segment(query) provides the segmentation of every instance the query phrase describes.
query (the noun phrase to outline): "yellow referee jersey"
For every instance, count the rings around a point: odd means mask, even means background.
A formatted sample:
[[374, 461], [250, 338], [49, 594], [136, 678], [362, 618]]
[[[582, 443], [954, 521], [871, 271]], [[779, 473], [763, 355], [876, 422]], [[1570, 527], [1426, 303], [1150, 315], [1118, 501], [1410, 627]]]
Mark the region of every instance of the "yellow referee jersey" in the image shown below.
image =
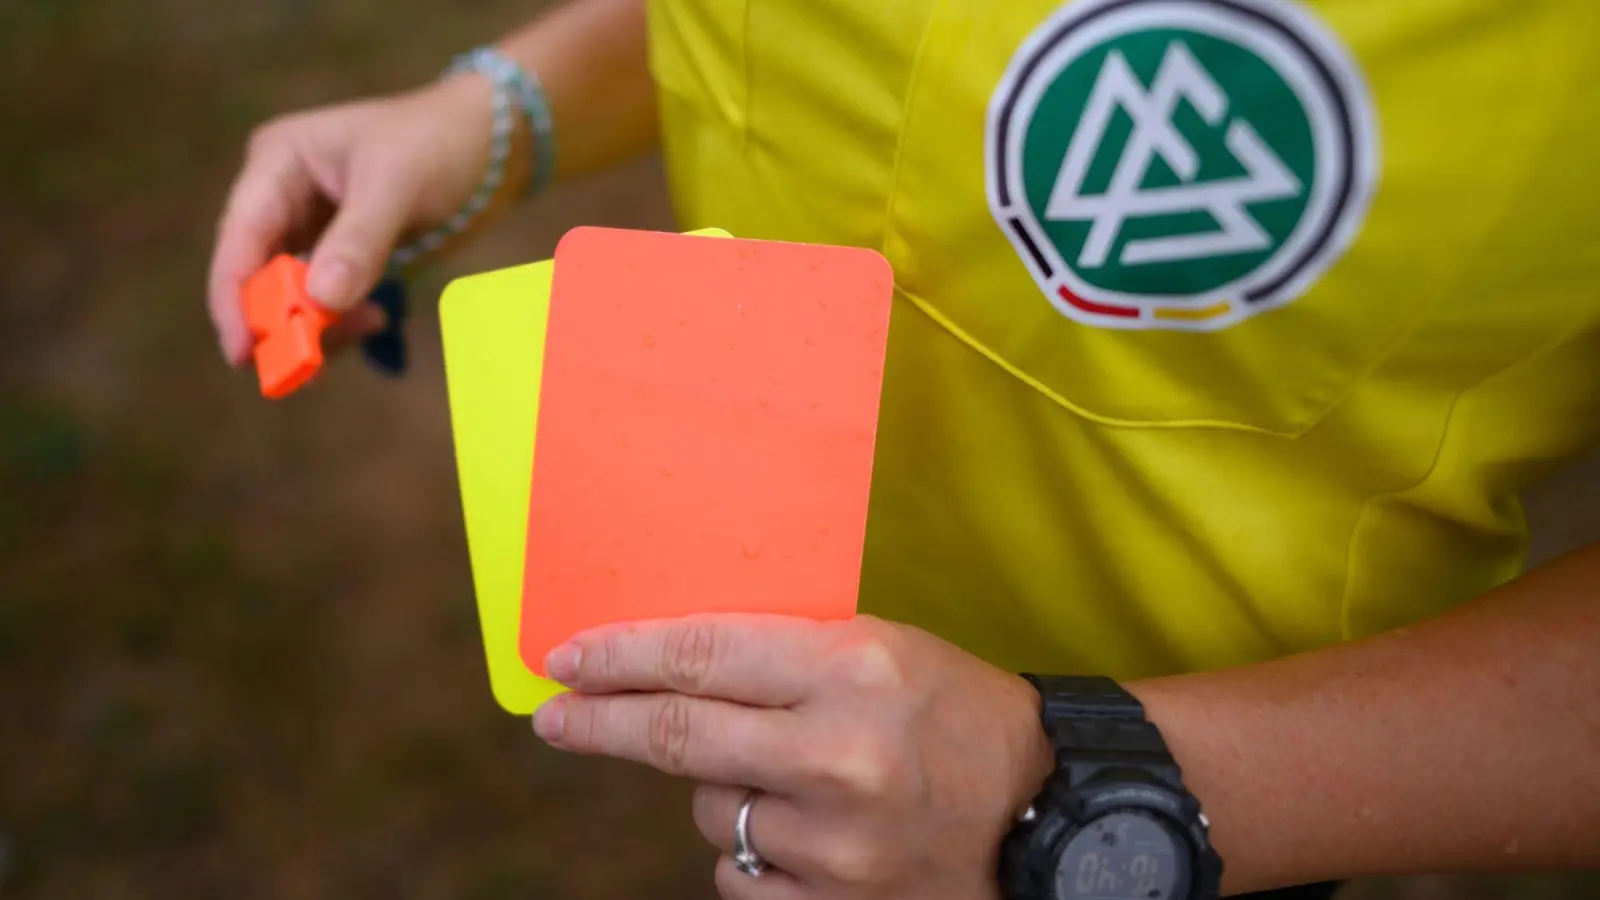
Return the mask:
[[1006, 667], [1141, 676], [1263, 659], [1414, 621], [1467, 600], [1519, 572], [1526, 535], [1517, 492], [1600, 440], [1600, 2], [1580, 0], [651, 0], [651, 61], [661, 92], [670, 183], [684, 228], [723, 227], [740, 236], [874, 246], [892, 261], [898, 280], [862, 589], [864, 610], [931, 629]]

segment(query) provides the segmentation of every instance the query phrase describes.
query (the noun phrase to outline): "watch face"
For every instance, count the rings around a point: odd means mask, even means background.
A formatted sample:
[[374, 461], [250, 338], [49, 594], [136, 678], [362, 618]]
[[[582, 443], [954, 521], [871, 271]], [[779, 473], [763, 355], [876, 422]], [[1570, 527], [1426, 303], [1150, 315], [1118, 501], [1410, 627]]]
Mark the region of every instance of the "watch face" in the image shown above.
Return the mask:
[[1055, 900], [1182, 900], [1187, 889], [1189, 860], [1187, 845], [1175, 831], [1156, 818], [1136, 812], [1115, 812], [1090, 822], [1069, 841], [1059, 858], [1055, 879]]

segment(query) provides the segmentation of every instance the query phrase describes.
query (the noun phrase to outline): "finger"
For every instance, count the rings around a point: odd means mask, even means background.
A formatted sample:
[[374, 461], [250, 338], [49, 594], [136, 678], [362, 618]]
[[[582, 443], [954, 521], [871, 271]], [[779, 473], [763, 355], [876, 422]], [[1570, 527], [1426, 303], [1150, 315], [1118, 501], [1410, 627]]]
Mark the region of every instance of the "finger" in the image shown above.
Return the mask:
[[[781, 795], [764, 793], [757, 796], [752, 806], [747, 827], [751, 843], [761, 856], [777, 868], [802, 878], [818, 869], [809, 849], [815, 837], [815, 827], [807, 823], [799, 809]], [[738, 814], [746, 799], [748, 789], [705, 784], [697, 789], [693, 802], [693, 817], [698, 829], [711, 845], [727, 856], [735, 853], [735, 833]]]
[[542, 706], [533, 719], [537, 735], [559, 749], [638, 762], [667, 773], [706, 782], [749, 785], [780, 793], [791, 793], [804, 786], [794, 764], [797, 744], [798, 716], [786, 711], [759, 709], [678, 694], [665, 693], [598, 696], [568, 694], [554, 698]]
[[307, 276], [307, 291], [316, 301], [333, 311], [342, 312], [355, 308], [372, 289], [382, 274], [385, 263], [406, 223], [414, 198], [402, 187], [406, 181], [399, 163], [381, 159], [355, 168], [349, 188], [332, 220], [312, 253]]
[[724, 856], [718, 860], [714, 878], [716, 887], [723, 900], [810, 900], [814, 896], [803, 883], [784, 871], [770, 868], [758, 878], [739, 871], [731, 857]]
[[815, 681], [817, 666], [829, 646], [825, 624], [793, 617], [750, 615], [707, 615], [605, 627], [581, 635], [552, 652], [545, 665], [552, 677], [584, 693], [649, 692], [664, 691], [726, 700], [753, 706], [783, 707], [801, 703]]
[[296, 152], [287, 144], [265, 139], [254, 145], [244, 168], [231, 191], [217, 230], [217, 237], [208, 278], [208, 307], [225, 358], [236, 367], [248, 361], [254, 343], [244, 319], [240, 293], [243, 283], [265, 264], [293, 227], [296, 213], [315, 194], [315, 185]]
[[[761, 794], [754, 801], [747, 826], [750, 843], [763, 859], [810, 886], [860, 886], [885, 883], [894, 874], [882, 845], [844, 826], [837, 820], [820, 819], [817, 813], [778, 794]], [[694, 817], [698, 830], [714, 846], [730, 857], [734, 852], [736, 820], [746, 796], [745, 789], [703, 784], [694, 795]]]

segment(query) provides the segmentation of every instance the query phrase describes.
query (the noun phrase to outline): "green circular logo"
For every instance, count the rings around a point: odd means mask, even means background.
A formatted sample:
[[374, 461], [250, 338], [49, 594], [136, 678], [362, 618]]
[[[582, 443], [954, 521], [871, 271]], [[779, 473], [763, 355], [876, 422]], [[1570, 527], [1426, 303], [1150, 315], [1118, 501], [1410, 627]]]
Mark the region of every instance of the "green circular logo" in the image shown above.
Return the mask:
[[1232, 324], [1300, 296], [1354, 238], [1377, 178], [1376, 129], [1363, 81], [1330, 34], [1291, 3], [1254, 0], [1089, 0], [1066, 5], [1019, 51], [992, 104], [988, 148], [990, 205], [998, 222], [1051, 302], [1072, 319], [1103, 327], [1209, 330]]

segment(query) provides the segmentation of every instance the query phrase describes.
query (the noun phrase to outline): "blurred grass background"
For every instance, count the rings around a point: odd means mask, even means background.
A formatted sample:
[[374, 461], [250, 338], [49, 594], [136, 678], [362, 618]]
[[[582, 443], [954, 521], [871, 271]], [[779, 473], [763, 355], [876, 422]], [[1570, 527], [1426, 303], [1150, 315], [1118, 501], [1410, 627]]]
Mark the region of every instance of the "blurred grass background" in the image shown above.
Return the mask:
[[[55, 900], [314, 898], [710, 898], [711, 853], [692, 831], [685, 787], [631, 766], [564, 757], [540, 748], [526, 725], [494, 708], [486, 685], [457, 500], [435, 316], [424, 301], [412, 328], [414, 371], [403, 384], [382, 381], [353, 360], [336, 362], [329, 385], [278, 405], [259, 400], [251, 374], [227, 372], [215, 351], [202, 304], [213, 223], [250, 126], [278, 112], [431, 79], [450, 55], [526, 20], [543, 1], [274, 0], [232, 5], [189, 0], [12, 0], [0, 6], [0, 899]], [[547, 257], [559, 235], [576, 224], [671, 226], [654, 159], [551, 193], [416, 286], [425, 302], [454, 274]], [[1356, 885], [1351, 900], [1597, 900], [1600, 878], [1566, 877], [1503, 879], [1427, 878]], [[1533, 499], [1541, 555], [1599, 535], [1600, 467], [1589, 465]]]

